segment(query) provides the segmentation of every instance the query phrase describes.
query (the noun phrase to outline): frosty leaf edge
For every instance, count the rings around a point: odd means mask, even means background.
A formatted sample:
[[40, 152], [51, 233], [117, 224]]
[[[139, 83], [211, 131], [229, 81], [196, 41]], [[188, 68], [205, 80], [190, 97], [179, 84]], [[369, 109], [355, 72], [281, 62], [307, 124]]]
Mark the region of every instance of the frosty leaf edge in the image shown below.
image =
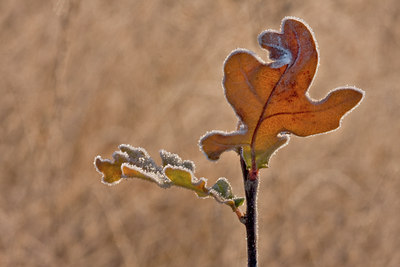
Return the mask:
[[288, 143], [290, 134], [304, 137], [328, 132], [338, 129], [344, 116], [356, 107], [361, 101], [364, 95], [363, 91], [354, 87], [341, 87], [331, 91], [324, 99], [317, 101], [310, 98], [307, 92], [314, 78], [319, 64], [318, 50], [312, 30], [302, 21], [289, 16], [282, 20], [281, 31], [267, 30], [259, 35], [258, 39], [262, 48], [269, 50], [272, 63], [266, 63], [251, 51], [240, 49], [233, 51], [226, 60], [224, 66], [224, 77], [223, 81], [225, 96], [239, 118], [239, 126], [237, 130], [232, 132], [212, 131], [207, 133], [200, 139], [199, 144], [202, 151], [210, 160], [217, 160], [224, 151], [240, 149], [248, 169], [257, 170], [268, 166], [269, 159], [277, 150]]
[[208, 188], [206, 178], [196, 178], [194, 175], [195, 166], [193, 162], [188, 160], [183, 160], [177, 155], [161, 149], [160, 156], [162, 160], [162, 166], [157, 165], [154, 161], [148, 154], [146, 150], [142, 148], [137, 148], [123, 144], [119, 146], [120, 151], [115, 151], [112, 155], [112, 159], [103, 159], [99, 156], [95, 157], [94, 165], [96, 169], [102, 176], [102, 182], [107, 185], [114, 185], [126, 179], [135, 178], [141, 179], [155, 183], [162, 188], [168, 188], [172, 186], [176, 186], [194, 191], [200, 198], [212, 197], [220, 203], [230, 206], [232, 210], [238, 213], [238, 207], [243, 204], [244, 198], [238, 197], [232, 194], [227, 194], [224, 192], [232, 192], [232, 188], [226, 178], [219, 178], [214, 186]]

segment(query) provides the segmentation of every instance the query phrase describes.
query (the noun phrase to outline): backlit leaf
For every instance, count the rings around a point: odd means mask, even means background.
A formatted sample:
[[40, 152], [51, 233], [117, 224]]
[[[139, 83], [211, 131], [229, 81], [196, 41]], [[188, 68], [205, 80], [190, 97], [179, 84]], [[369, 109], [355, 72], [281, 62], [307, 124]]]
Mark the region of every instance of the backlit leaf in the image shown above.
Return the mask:
[[209, 189], [206, 186], [206, 182], [205, 178], [197, 179], [193, 176], [192, 172], [186, 169], [177, 167], [167, 166], [164, 170], [165, 174], [171, 181], [174, 185], [192, 190], [196, 192], [199, 197], [206, 197], [210, 194], [208, 193]]
[[312, 32], [302, 21], [292, 18], [285, 18], [282, 23], [281, 33], [270, 30], [263, 32], [259, 37], [259, 44], [270, 52], [269, 56], [272, 62], [267, 64], [251, 52], [246, 50], [236, 50], [227, 58], [224, 67], [224, 86], [226, 98], [233, 108], [239, 119], [239, 126], [237, 130], [229, 133], [218, 131], [212, 131], [201, 138], [200, 146], [210, 160], [217, 160], [224, 151], [240, 148], [247, 167], [256, 170], [268, 166], [269, 159], [274, 152], [288, 142], [290, 133], [302, 137], [328, 132], [338, 128], [342, 117], [359, 103], [363, 96], [363, 91], [353, 87], [342, 87], [330, 92], [324, 99], [316, 101], [308, 97], [307, 91], [315, 75], [319, 61], [317, 48]]
[[157, 165], [153, 159], [148, 155], [147, 151], [142, 148], [137, 148], [126, 145], [119, 145], [120, 151], [113, 152], [112, 160], [103, 159], [99, 156], [96, 157], [94, 163], [98, 172], [102, 174], [102, 182], [108, 185], [112, 185], [117, 183], [124, 179], [137, 178], [152, 182], [163, 188], [168, 188], [172, 186], [176, 186], [194, 191], [200, 197], [213, 197], [219, 202], [230, 206], [235, 213], [238, 207], [243, 204], [243, 198], [234, 196], [230, 185], [226, 178], [219, 178], [216, 184], [210, 188], [207, 185], [207, 181], [204, 177], [199, 179], [194, 176], [195, 166], [193, 162], [188, 160], [183, 160], [177, 155], [163, 150], [159, 151], [162, 162], [161, 166]]
[[232, 193], [232, 189], [230, 184], [226, 179], [222, 178], [219, 178], [212, 188], [213, 189], [218, 192], [221, 196], [227, 199], [231, 199], [234, 197]]
[[212, 186], [211, 190], [215, 191], [222, 199], [224, 199], [225, 203], [229, 205], [234, 209], [233, 207], [238, 207], [242, 205], [245, 199], [242, 197], [237, 197], [233, 194], [231, 185], [230, 185], [229, 181], [225, 178], [222, 177], [217, 180], [217, 182]]
[[169, 181], [163, 173], [163, 168], [157, 165], [154, 161], [143, 148], [135, 148], [124, 144], [119, 146], [120, 151], [113, 152], [113, 160], [103, 159], [98, 156], [95, 159], [95, 165], [98, 171], [103, 175], [102, 182], [109, 185], [115, 184], [119, 182], [124, 178], [138, 178], [157, 183], [160, 186], [165, 187], [169, 186]]

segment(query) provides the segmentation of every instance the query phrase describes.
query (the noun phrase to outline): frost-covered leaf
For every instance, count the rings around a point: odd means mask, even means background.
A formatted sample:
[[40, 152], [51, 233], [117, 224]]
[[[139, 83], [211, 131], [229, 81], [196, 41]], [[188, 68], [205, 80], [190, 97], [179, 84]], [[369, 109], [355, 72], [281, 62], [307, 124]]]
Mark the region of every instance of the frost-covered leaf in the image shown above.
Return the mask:
[[219, 202], [229, 206], [235, 211], [244, 202], [232, 194], [232, 189], [226, 178], [220, 178], [214, 186], [210, 188], [207, 187], [207, 181], [204, 177], [199, 179], [194, 176], [195, 166], [193, 162], [188, 160], [183, 160], [177, 155], [161, 149], [160, 156], [162, 160], [162, 166], [157, 165], [153, 159], [148, 155], [147, 151], [142, 148], [136, 148], [129, 145], [119, 145], [120, 151], [113, 152], [112, 160], [103, 159], [99, 156], [96, 157], [94, 163], [98, 172], [102, 174], [102, 182], [106, 184], [111, 185], [118, 183], [123, 179], [137, 178], [152, 182], [163, 188], [168, 188], [172, 186], [176, 186], [194, 191], [200, 197], [213, 197]]
[[323, 100], [316, 101], [308, 97], [307, 91], [315, 75], [319, 61], [317, 48], [312, 32], [302, 21], [292, 18], [285, 18], [282, 23], [282, 33], [270, 30], [263, 32], [259, 37], [259, 43], [265, 49], [269, 50], [272, 63], [266, 64], [249, 50], [235, 50], [227, 59], [224, 66], [224, 86], [226, 98], [233, 108], [239, 118], [239, 126], [237, 131], [228, 133], [219, 131], [212, 131], [201, 138], [200, 146], [210, 160], [217, 160], [224, 151], [240, 148], [247, 167], [256, 170], [268, 166], [268, 161], [273, 153], [288, 142], [290, 134], [301, 136], [308, 136], [331, 131], [338, 128], [342, 117], [356, 106], [361, 100], [364, 92], [354, 87], [343, 87], [330, 92]]
[[166, 166], [164, 170], [165, 175], [169, 178], [174, 185], [192, 190], [196, 192], [199, 197], [207, 197], [209, 194], [209, 190], [206, 186], [206, 182], [207, 182], [204, 178], [198, 179], [193, 175], [192, 171], [183, 168], [170, 166]]
[[245, 200], [245, 198], [243, 197], [236, 197], [232, 200], [234, 200], [234, 203], [235, 207], [239, 207], [239, 206], [243, 205], [243, 204]]
[[232, 189], [230, 183], [224, 178], [219, 178], [212, 188], [213, 189], [218, 192], [221, 196], [227, 199], [231, 199], [234, 197], [232, 193]]
[[113, 152], [113, 160], [103, 159], [97, 155], [95, 161], [95, 165], [98, 171], [103, 174], [102, 182], [109, 185], [118, 183], [124, 178], [138, 178], [157, 183], [158, 184], [163, 187], [168, 187], [168, 180], [163, 173], [162, 167], [158, 166], [143, 148], [137, 148], [122, 144], [119, 147], [120, 151]]
[[238, 207], [242, 205], [243, 204], [245, 199], [242, 197], [237, 197], [233, 194], [231, 185], [227, 179], [223, 177], [222, 177], [217, 180], [217, 181], [212, 187], [211, 189], [215, 191], [222, 198], [224, 203], [230, 205], [233, 209]]
[[120, 181], [122, 176], [122, 173], [121, 166], [123, 163], [128, 161], [128, 159], [126, 155], [120, 152], [114, 152], [112, 156], [113, 160], [105, 160], [101, 159], [98, 155], [95, 159], [95, 165], [98, 172], [102, 173], [102, 182], [106, 184], [114, 184]]
[[161, 149], [160, 154], [162, 161], [162, 166], [164, 167], [168, 165], [179, 167], [179, 166], [189, 170], [193, 172], [195, 171], [195, 166], [193, 162], [189, 160], [182, 160], [178, 155], [168, 152], [164, 150], [162, 150]]

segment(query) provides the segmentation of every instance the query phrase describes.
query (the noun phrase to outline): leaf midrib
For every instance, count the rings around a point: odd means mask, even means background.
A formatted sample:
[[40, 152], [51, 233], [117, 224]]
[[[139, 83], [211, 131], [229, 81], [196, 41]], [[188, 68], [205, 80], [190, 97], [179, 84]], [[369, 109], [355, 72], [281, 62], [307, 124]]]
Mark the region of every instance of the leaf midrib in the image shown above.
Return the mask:
[[299, 57], [301, 51], [301, 47], [299, 45], [299, 39], [296, 31], [293, 31], [296, 37], [297, 51], [296, 59], [294, 60], [292, 64], [288, 65], [284, 72], [283, 73], [280, 77], [278, 81], [274, 86], [269, 95], [266, 102], [263, 107], [262, 111], [257, 122], [256, 126], [253, 131], [252, 135], [251, 144], [250, 142], [251, 152], [252, 170], [257, 171], [255, 152], [254, 146], [256, 137], [258, 130], [262, 123], [264, 114], [276, 89], [280, 83], [282, 79], [293, 65], [295, 65]]

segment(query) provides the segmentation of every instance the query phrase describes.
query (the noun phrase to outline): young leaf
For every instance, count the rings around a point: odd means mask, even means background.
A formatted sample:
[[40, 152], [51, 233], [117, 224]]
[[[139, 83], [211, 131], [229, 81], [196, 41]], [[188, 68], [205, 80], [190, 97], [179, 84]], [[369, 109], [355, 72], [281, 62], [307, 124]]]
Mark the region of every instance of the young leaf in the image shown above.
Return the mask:
[[227, 180], [223, 178], [219, 178], [212, 188], [213, 189], [218, 192], [221, 196], [227, 199], [231, 199], [234, 197], [232, 193], [232, 189], [231, 186]]
[[227, 58], [224, 67], [224, 79], [223, 83], [226, 97], [239, 118], [239, 126], [237, 131], [228, 133], [219, 131], [212, 131], [201, 138], [200, 146], [210, 160], [217, 160], [224, 151], [240, 148], [247, 167], [256, 170], [260, 168], [268, 167], [268, 161], [273, 153], [288, 142], [290, 133], [302, 137], [328, 132], [338, 128], [342, 117], [356, 106], [361, 100], [364, 92], [354, 87], [343, 87], [330, 92], [324, 99], [317, 101], [309, 98], [307, 91], [315, 75], [319, 61], [317, 47], [312, 32], [302, 21], [292, 18], [285, 18], [282, 22], [281, 33], [270, 30], [261, 33], [259, 37], [259, 43], [265, 49], [269, 50], [272, 63], [266, 64], [249, 50], [236, 50]]
[[238, 207], [243, 204], [244, 199], [233, 195], [231, 186], [225, 178], [219, 178], [216, 184], [210, 188], [206, 187], [207, 181], [204, 177], [199, 179], [194, 176], [195, 166], [193, 162], [188, 160], [182, 160], [178, 155], [162, 150], [160, 152], [160, 156], [162, 160], [162, 166], [158, 166], [143, 148], [137, 148], [126, 145], [119, 145], [120, 151], [113, 152], [113, 160], [103, 159], [99, 156], [96, 157], [94, 163], [98, 172], [102, 174], [102, 182], [108, 185], [112, 185], [117, 183], [124, 179], [133, 178], [137, 178], [152, 182], [163, 188], [168, 188], [172, 186], [176, 186], [194, 191], [200, 197], [213, 197], [219, 202], [229, 206], [239, 215]]
[[135, 148], [124, 144], [119, 146], [120, 151], [113, 152], [113, 160], [102, 159], [98, 155], [95, 159], [95, 164], [97, 171], [103, 175], [102, 182], [108, 185], [112, 185], [120, 182], [124, 178], [138, 178], [157, 183], [160, 187], [169, 187], [169, 179], [164, 176], [162, 167], [158, 166], [143, 148]]
[[212, 187], [211, 190], [218, 194], [218, 197], [223, 199], [224, 200], [222, 201], [231, 206], [234, 211], [236, 206], [237, 207], [238, 207], [243, 204], [244, 200], [245, 199], [241, 197], [237, 197], [233, 194], [231, 185], [230, 184], [226, 178], [220, 177], [217, 181]]
[[195, 178], [190, 170], [183, 168], [168, 166], [167, 165], [164, 170], [165, 175], [169, 178], [174, 185], [192, 190], [196, 192], [199, 197], [207, 197], [209, 194], [209, 190], [206, 186], [206, 180], [203, 178], [199, 179]]

